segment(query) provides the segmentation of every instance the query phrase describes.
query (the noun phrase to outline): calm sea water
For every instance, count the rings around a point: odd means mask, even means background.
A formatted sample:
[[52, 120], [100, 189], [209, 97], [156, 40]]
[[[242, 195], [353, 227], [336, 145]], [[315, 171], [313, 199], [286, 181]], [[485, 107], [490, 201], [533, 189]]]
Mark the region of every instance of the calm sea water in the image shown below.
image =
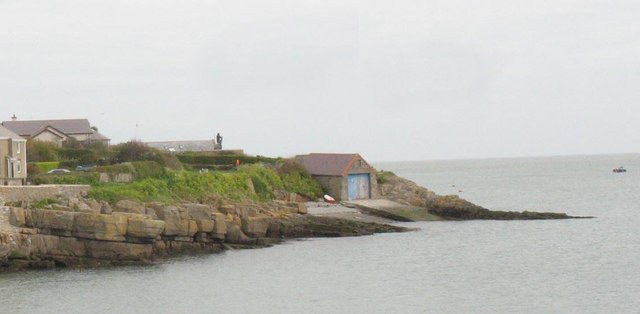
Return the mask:
[[[537, 158], [379, 163], [376, 168], [393, 171], [441, 194], [455, 194], [491, 209], [556, 211], [583, 216], [597, 216], [593, 219], [550, 221], [481, 221], [412, 223], [403, 225], [419, 228], [416, 232], [378, 235], [366, 237], [293, 241], [272, 248], [236, 251], [215, 255], [175, 259], [157, 266], [86, 270], [39, 271], [0, 275], [0, 313], [405, 313], [639, 313], [640, 308], [640, 236], [637, 231], [640, 224], [640, 155], [610, 155]], [[623, 174], [613, 174], [611, 169], [623, 164], [629, 171]]]

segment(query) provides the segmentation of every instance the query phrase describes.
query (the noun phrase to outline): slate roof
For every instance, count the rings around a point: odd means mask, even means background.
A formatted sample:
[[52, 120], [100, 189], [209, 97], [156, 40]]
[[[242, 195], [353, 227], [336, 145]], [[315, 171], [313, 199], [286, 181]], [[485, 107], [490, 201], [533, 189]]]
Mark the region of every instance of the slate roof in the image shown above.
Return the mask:
[[308, 171], [312, 175], [341, 176], [345, 176], [353, 164], [354, 161], [361, 157], [357, 154], [347, 154], [325, 153], [312, 153], [307, 155], [300, 155], [296, 157]]
[[66, 134], [89, 134], [93, 133], [88, 119], [64, 119], [60, 120], [25, 120], [5, 121], [1, 122], [3, 126], [22, 136], [31, 137], [35, 135], [49, 126], [50, 126]]
[[97, 131], [93, 131], [92, 129], [92, 134], [91, 139], [94, 140], [110, 140], [110, 139]]
[[0, 125], [0, 138], [6, 138], [19, 139], [23, 139], [22, 137], [3, 126]]

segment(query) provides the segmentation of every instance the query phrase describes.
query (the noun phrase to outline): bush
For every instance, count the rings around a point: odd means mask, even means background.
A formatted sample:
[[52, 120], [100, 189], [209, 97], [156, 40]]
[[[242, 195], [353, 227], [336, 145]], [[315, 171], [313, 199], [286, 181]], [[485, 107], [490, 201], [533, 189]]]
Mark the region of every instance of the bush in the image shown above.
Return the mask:
[[76, 165], [83, 164], [95, 164], [100, 157], [97, 151], [89, 149], [75, 148], [59, 148], [57, 150], [60, 160], [65, 161], [72, 162]]
[[77, 172], [79, 173], [55, 174], [43, 174], [35, 176], [31, 179], [32, 183], [37, 185], [44, 184], [84, 184], [88, 185], [95, 184], [99, 182], [99, 175], [96, 173], [83, 173]]
[[59, 162], [29, 162], [27, 166], [27, 173], [29, 177], [32, 177], [39, 174], [43, 174], [53, 169], [59, 168], [60, 164]]
[[212, 195], [217, 195], [233, 199], [254, 199], [255, 197], [247, 184], [248, 176], [243, 173], [221, 173], [217, 172], [199, 173], [182, 171], [173, 173], [168, 176], [168, 182], [169, 186], [173, 192], [174, 197], [187, 200], [200, 200], [205, 199]]
[[[106, 167], [98, 167], [96, 170], [110, 173], [119, 172], [140, 173], [143, 177], [132, 183], [104, 183], [94, 184], [89, 195], [90, 197], [111, 202], [115, 202], [121, 199], [130, 199], [144, 201], [159, 201], [163, 202], [174, 201], [182, 201], [205, 202], [210, 199], [219, 197], [238, 200], [246, 199], [257, 200], [266, 200], [273, 199], [278, 191], [283, 191], [293, 192], [314, 199], [322, 196], [322, 187], [305, 172], [299, 169], [279, 175], [276, 171], [260, 165], [243, 165], [239, 171], [229, 172], [211, 172], [199, 173], [191, 171], [173, 171], [167, 172], [158, 164], [154, 162], [134, 162]], [[249, 181], [253, 186], [253, 191], [250, 187]]]
[[275, 190], [282, 190], [284, 187], [282, 180], [275, 172], [260, 165], [246, 165], [241, 168], [240, 173], [246, 173], [252, 182], [256, 193], [261, 200], [273, 199], [275, 195]]
[[294, 159], [288, 159], [283, 161], [276, 170], [281, 177], [284, 184], [284, 188], [289, 192], [293, 192], [311, 199], [315, 199], [321, 197], [324, 193], [323, 189], [318, 182], [311, 177], [311, 176], [301, 163]]
[[59, 168], [65, 168], [63, 169], [73, 170], [77, 168], [77, 167], [82, 163], [76, 160], [67, 160], [59, 162]]
[[164, 175], [165, 171], [163, 166], [157, 162], [153, 161], [140, 161], [136, 162], [132, 162], [131, 164], [133, 167], [135, 172], [134, 174], [137, 180], [148, 178], [158, 178]]
[[54, 162], [37, 162], [33, 163], [36, 168], [41, 172], [39, 173], [45, 173], [53, 169], [56, 169], [60, 167], [60, 163], [58, 162], [52, 161]]
[[36, 202], [32, 205], [35, 208], [44, 208], [48, 205], [54, 204], [58, 204], [59, 202], [58, 200], [52, 199], [43, 199]]
[[27, 173], [28, 177], [32, 177], [35, 175], [42, 174], [42, 173], [41, 169], [37, 167], [34, 163], [28, 163], [27, 166]]
[[95, 172], [106, 173], [111, 175], [115, 175], [121, 173], [129, 173], [133, 174], [136, 180], [141, 180], [147, 178], [157, 178], [161, 177], [165, 175], [165, 169], [158, 163], [154, 161], [138, 161], [136, 162], [128, 162], [107, 166], [99, 166], [94, 169]]
[[92, 187], [88, 194], [88, 197], [113, 203], [123, 199], [136, 200], [146, 202], [150, 201], [171, 202], [172, 198], [170, 188], [165, 180], [153, 179], [147, 179], [140, 181], [126, 184], [120, 183], [97, 184]]
[[235, 165], [237, 160], [240, 160], [241, 164], [269, 163], [273, 164], [281, 160], [281, 158], [273, 158], [261, 156], [232, 155], [218, 154], [213, 155], [202, 153], [182, 153], [180, 154], [176, 154], [177, 158], [183, 163], [188, 164], [197, 164], [204, 165], [202, 164], [217, 165]]
[[299, 172], [294, 172], [285, 174], [281, 177], [286, 191], [295, 193], [306, 197], [313, 200], [321, 197], [324, 193], [323, 189], [318, 182], [310, 177], [305, 176]]
[[394, 176], [396, 175], [393, 172], [389, 171], [379, 171], [376, 176], [376, 180], [378, 184], [383, 184], [387, 182], [389, 177]]
[[278, 166], [276, 170], [279, 175], [283, 175], [293, 173], [299, 173], [304, 176], [309, 177], [310, 177], [310, 175], [303, 165], [298, 161], [294, 159], [286, 159]]
[[112, 165], [106, 166], [99, 166], [95, 168], [94, 169], [95, 172], [106, 173], [110, 174], [127, 173], [132, 173], [134, 172], [134, 168], [132, 164], [130, 163], [121, 163], [119, 164]]
[[174, 170], [182, 170], [183, 166], [179, 159], [178, 159], [176, 155], [168, 152], [161, 152], [162, 163], [161, 164], [166, 168]]
[[147, 145], [141, 142], [137, 141], [128, 141], [130, 142], [123, 143], [113, 147], [114, 153], [114, 162], [117, 163], [137, 161], [155, 161], [162, 164], [163, 161], [162, 154], [159, 150], [148, 147]]
[[27, 161], [30, 162], [55, 161], [59, 161], [59, 157], [57, 151], [57, 147], [52, 143], [34, 140], [27, 140]]

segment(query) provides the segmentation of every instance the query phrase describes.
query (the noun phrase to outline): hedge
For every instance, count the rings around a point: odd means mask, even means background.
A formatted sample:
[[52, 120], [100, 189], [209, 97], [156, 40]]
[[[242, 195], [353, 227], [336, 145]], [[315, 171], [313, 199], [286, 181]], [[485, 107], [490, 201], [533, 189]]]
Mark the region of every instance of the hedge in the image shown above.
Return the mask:
[[33, 165], [39, 169], [37, 170], [41, 173], [45, 173], [53, 169], [56, 169], [60, 167], [60, 163], [59, 162], [51, 161], [49, 162], [34, 162]]
[[47, 184], [84, 184], [89, 185], [99, 183], [99, 173], [81, 172], [73, 172], [75, 173], [59, 174], [45, 174], [34, 176], [31, 180], [32, 183], [36, 185]]
[[236, 160], [240, 160], [241, 164], [270, 163], [274, 163], [278, 162], [282, 160], [281, 158], [275, 158], [260, 156], [232, 155], [208, 155], [188, 153], [176, 154], [176, 156], [182, 163], [189, 164], [194, 164], [203, 165], [207, 164], [212, 165], [236, 165]]
[[138, 161], [134, 162], [129, 162], [123, 163], [107, 166], [100, 166], [95, 168], [95, 171], [105, 173], [111, 174], [126, 173], [131, 173], [139, 180], [147, 178], [157, 178], [165, 175], [164, 167], [157, 162], [153, 161]]

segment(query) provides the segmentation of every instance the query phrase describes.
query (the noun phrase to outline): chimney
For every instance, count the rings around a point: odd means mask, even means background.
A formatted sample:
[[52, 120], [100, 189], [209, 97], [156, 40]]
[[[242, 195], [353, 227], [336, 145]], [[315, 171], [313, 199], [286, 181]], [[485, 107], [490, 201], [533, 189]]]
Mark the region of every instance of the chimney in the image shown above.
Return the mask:
[[11, 116], [12, 121], [16, 121], [17, 119], [16, 115], [14, 113], [12, 117]]

